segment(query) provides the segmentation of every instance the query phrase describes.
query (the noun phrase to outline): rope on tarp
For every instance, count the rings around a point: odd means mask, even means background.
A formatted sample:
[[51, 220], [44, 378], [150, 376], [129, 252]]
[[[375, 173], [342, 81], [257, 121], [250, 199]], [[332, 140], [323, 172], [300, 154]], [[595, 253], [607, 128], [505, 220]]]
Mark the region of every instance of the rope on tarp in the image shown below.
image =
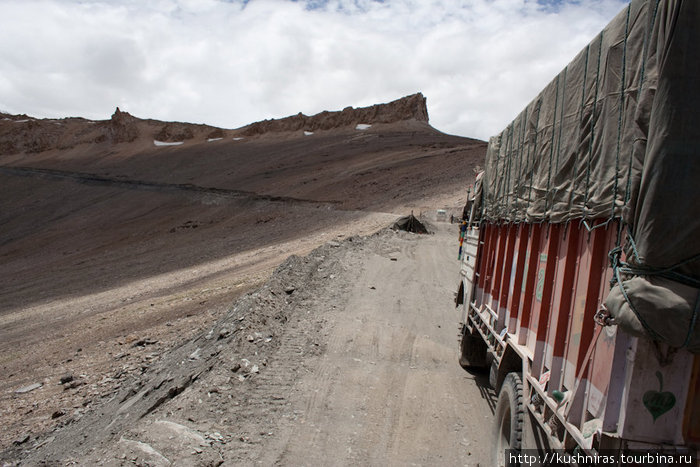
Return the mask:
[[560, 120], [558, 141], [557, 148], [557, 155], [556, 159], [555, 172], [559, 173], [559, 162], [561, 151], [561, 146], [563, 130], [565, 114], [566, 102], [567, 81], [567, 77], [568, 65], [564, 68], [563, 75], [562, 104], [561, 109], [561, 113]]
[[512, 154], [513, 135], [515, 122], [514, 122], [509, 126], [508, 139], [506, 149], [507, 167], [508, 165], [507, 172], [505, 190], [505, 197], [504, 216], [507, 217], [510, 203], [511, 181]]
[[631, 198], [632, 182], [632, 171], [634, 155], [634, 150], [633, 146], [630, 150], [629, 162], [628, 165], [627, 176], [626, 191], [623, 205], [626, 206], [629, 202]]
[[633, 253], [635, 264], [621, 261], [621, 247], [618, 246], [612, 249], [609, 256], [613, 259], [615, 256], [618, 260], [610, 265], [613, 267], [619, 269], [622, 273], [640, 276], [657, 276], [680, 283], [687, 286], [700, 289], [700, 279], [676, 271], [680, 268], [690, 263], [700, 260], [700, 254], [694, 255], [668, 267], [653, 267], [644, 265], [638, 253], [635, 242], [630, 233], [628, 231], [627, 236], [628, 243]]
[[[656, 0], [654, 9], [649, 26], [648, 25], [644, 40], [642, 59], [639, 82], [638, 85], [639, 93], [641, 93], [646, 77], [646, 65], [648, 57], [648, 49], [651, 37], [651, 33], [655, 25], [659, 6], [660, 0]], [[634, 153], [634, 145], [630, 150], [630, 155], [628, 169], [626, 192], [625, 201], [625, 205], [628, 203], [631, 197], [632, 185], [632, 172]]]
[[[580, 133], [582, 126], [585, 102], [588, 68], [590, 45], [587, 45], [585, 51], [585, 59], [581, 100], [579, 111], [579, 122], [578, 129]], [[572, 188], [569, 195], [569, 208], [573, 207], [573, 198], [576, 191], [576, 183], [578, 176], [578, 165], [575, 160], [573, 167], [574, 172], [572, 179]]]
[[615, 176], [613, 184], [613, 192], [610, 216], [611, 220], [615, 215], [615, 211], [617, 196], [620, 165], [620, 159], [623, 117], [624, 113], [625, 97], [626, 60], [627, 50], [627, 46], [629, 31], [629, 24], [631, 4], [629, 4], [627, 10], [623, 47], [620, 80], [620, 96], [618, 118], [617, 140], [615, 160]]
[[589, 147], [589, 151], [587, 163], [585, 193], [583, 207], [585, 211], [588, 201], [590, 182], [591, 167], [593, 148], [593, 144], [595, 124], [599, 88], [600, 74], [600, 64], [603, 45], [604, 31], [601, 31], [598, 52], [596, 77], [595, 84], [595, 92], [591, 117], [591, 123]]
[[[501, 143], [498, 149], [496, 172], [500, 174], [498, 180], [499, 184], [496, 196], [496, 201], [495, 212], [497, 218], [501, 218], [502, 201], [505, 196], [506, 186], [505, 187], [506, 182], [505, 178], [506, 172], [506, 164], [505, 159], [506, 157], [504, 153], [507, 142], [507, 138], [505, 142], [501, 137]], [[502, 167], [502, 171], [498, 169], [500, 164]]]
[[641, 314], [637, 310], [633, 304], [624, 286], [621, 276], [621, 265], [626, 263], [621, 261], [621, 255], [622, 251], [621, 247], [617, 246], [609, 252], [609, 256], [613, 273], [613, 277], [610, 282], [612, 287], [616, 284], [618, 285], [625, 300], [630, 308], [647, 332], [656, 340], [662, 340], [661, 336], [651, 328]]
[[587, 219], [582, 219], [581, 221], [581, 225], [590, 233], [600, 228], [607, 228], [614, 219], [615, 218], [613, 218], [606, 220], [607, 221], [595, 225], [591, 225], [589, 224]]
[[651, 337], [656, 341], [665, 341], [646, 321], [636, 308], [630, 298], [624, 285], [622, 275], [635, 276], [652, 276], [661, 277], [699, 290], [691, 317], [689, 328], [685, 341], [681, 348], [687, 347], [690, 343], [700, 312], [700, 279], [677, 271], [680, 267], [700, 259], [700, 254], [694, 255], [671, 266], [661, 268], [644, 265], [641, 261], [633, 237], [627, 232], [628, 242], [635, 260], [635, 265], [622, 260], [622, 248], [618, 245], [609, 252], [610, 264], [613, 271], [613, 277], [610, 281], [611, 288], [617, 284], [628, 306]]
[[[520, 181], [522, 174], [523, 176], [522, 165], [523, 146], [525, 143], [525, 131], [527, 119], [528, 110], [529, 104], [521, 114], [520, 123], [520, 130], [518, 136], [518, 161], [517, 180]], [[519, 188], [516, 192], [516, 201], [513, 206], [513, 210], [512, 214], [513, 219], [517, 221], [517, 212], [518, 208], [517, 203], [520, 198], [520, 191]]]
[[545, 194], [545, 199], [544, 216], [546, 219], [549, 206], [549, 200], [550, 196], [552, 167], [556, 132], [556, 122], [559, 99], [559, 84], [561, 75], [557, 75], [555, 89], [555, 99], [553, 116], [552, 127], [552, 132], [550, 144], [550, 149], [547, 182], [547, 186]]
[[[532, 165], [530, 169], [530, 179], [528, 197], [528, 201], [526, 209], [526, 217], [530, 207], [532, 199], [532, 193], [534, 170], [534, 157], [536, 157], [537, 141], [538, 134], [539, 118], [541, 113], [541, 109], [542, 101], [538, 100], [536, 107], [537, 115], [535, 122], [535, 128], [533, 144], [533, 158]], [[530, 147], [528, 144], [528, 164], [530, 161]]]

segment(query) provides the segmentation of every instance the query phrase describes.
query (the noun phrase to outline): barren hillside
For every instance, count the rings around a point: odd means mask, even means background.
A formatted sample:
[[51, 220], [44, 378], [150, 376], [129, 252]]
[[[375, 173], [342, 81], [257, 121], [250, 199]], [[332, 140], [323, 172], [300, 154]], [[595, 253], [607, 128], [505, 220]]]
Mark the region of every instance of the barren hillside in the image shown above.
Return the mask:
[[438, 208], [461, 209], [473, 167], [483, 159], [485, 142], [447, 135], [429, 127], [425, 99], [419, 94], [389, 104], [261, 122], [234, 130], [179, 123], [142, 120], [117, 110], [110, 120], [93, 122], [83, 119], [39, 120], [24, 116], [0, 115], [0, 315], [0, 367], [6, 376], [0, 384], [0, 413], [4, 421], [0, 436], [0, 449], [10, 449], [2, 458], [17, 459], [36, 448], [44, 431], [75, 422], [115, 394], [128, 378], [137, 378], [176, 346], [196, 336], [226, 314], [233, 300], [262, 283], [291, 254], [305, 254], [323, 243], [373, 232], [407, 211], [431, 213]]

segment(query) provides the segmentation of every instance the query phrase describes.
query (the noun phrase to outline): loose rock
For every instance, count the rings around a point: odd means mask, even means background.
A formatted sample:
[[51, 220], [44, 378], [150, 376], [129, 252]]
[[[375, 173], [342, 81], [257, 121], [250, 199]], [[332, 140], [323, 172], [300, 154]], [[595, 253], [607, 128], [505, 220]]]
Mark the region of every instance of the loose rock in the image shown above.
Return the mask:
[[71, 374], [67, 374], [60, 378], [60, 384], [63, 385], [71, 382], [74, 380], [74, 376]]
[[13, 442], [14, 445], [20, 445], [25, 443], [30, 440], [30, 436], [31, 435], [27, 434], [22, 437], [19, 438], [14, 441]]
[[35, 383], [16, 390], [15, 393], [20, 394], [27, 393], [39, 388], [42, 387], [42, 383]]
[[199, 360], [200, 358], [200, 356], [201, 348], [197, 348], [195, 351], [190, 354], [188, 358], [191, 360]]

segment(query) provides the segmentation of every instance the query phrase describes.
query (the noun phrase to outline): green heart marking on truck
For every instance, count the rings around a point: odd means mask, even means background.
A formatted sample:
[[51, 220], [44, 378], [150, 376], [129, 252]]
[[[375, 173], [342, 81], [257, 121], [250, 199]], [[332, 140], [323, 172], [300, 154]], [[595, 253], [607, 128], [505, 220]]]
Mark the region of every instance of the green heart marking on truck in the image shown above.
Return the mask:
[[663, 391], [663, 378], [661, 372], [657, 371], [656, 375], [659, 382], [659, 391], [653, 390], [646, 391], [643, 396], [643, 404], [651, 414], [653, 416], [654, 422], [662, 415], [672, 409], [676, 403], [676, 399], [674, 394], [667, 391]]

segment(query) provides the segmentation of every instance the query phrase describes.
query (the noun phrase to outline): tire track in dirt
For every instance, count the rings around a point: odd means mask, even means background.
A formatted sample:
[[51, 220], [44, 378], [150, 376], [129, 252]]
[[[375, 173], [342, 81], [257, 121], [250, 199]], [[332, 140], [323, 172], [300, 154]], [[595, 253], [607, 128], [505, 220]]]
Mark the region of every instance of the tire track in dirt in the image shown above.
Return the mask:
[[435, 236], [416, 236], [408, 234], [385, 234], [369, 241], [360, 264], [356, 266], [353, 284], [345, 301], [332, 315], [327, 351], [319, 357], [314, 370], [298, 383], [300, 400], [290, 400], [292, 408], [299, 411], [297, 423], [288, 427], [294, 434], [272, 448], [263, 461], [285, 465], [465, 465], [488, 464], [489, 430], [483, 430], [484, 422], [490, 423], [491, 415], [472, 376], [462, 371], [456, 361], [456, 345], [453, 331], [456, 322], [450, 287], [457, 277], [458, 264], [452, 256], [457, 230], [444, 224]]

